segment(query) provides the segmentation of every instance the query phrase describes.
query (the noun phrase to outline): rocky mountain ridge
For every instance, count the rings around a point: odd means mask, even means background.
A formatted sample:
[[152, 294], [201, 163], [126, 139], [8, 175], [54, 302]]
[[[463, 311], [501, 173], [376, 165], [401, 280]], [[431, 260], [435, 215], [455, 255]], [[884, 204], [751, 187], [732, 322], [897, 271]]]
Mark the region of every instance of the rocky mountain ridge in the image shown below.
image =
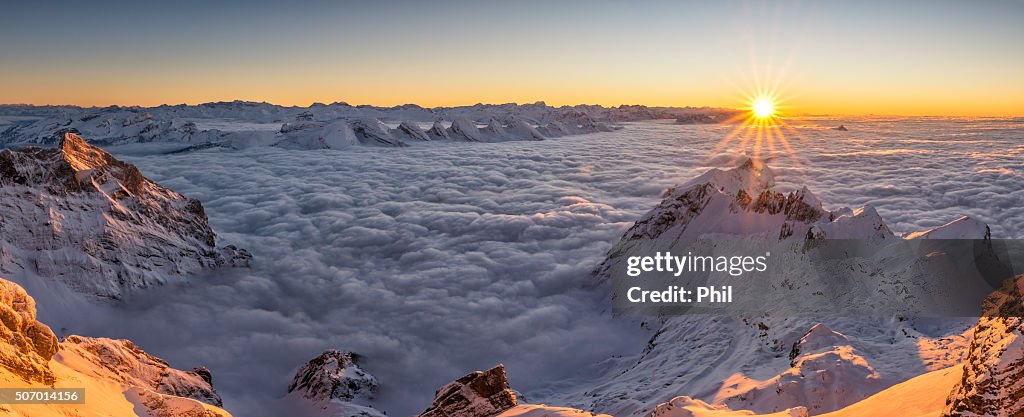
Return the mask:
[[147, 180], [135, 166], [119, 161], [108, 153], [85, 142], [81, 137], [70, 133], [63, 136], [57, 148], [27, 148], [16, 151], [0, 151], [0, 272], [22, 276], [35, 276], [59, 281], [75, 291], [102, 298], [120, 298], [126, 291], [165, 283], [202, 270], [224, 266], [247, 266], [252, 256], [248, 252], [230, 245], [219, 248], [201, 203]]

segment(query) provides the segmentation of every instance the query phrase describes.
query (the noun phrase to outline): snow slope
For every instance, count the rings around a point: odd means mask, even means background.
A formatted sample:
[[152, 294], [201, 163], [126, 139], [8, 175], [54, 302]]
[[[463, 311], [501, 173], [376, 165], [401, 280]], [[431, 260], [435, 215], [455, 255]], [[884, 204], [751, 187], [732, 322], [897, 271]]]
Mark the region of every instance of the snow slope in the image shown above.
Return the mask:
[[959, 365], [929, 372], [890, 387], [868, 398], [840, 410], [820, 415], [822, 417], [865, 417], [888, 416], [915, 417], [935, 417], [941, 414], [946, 404], [946, 399], [950, 390], [963, 374]]

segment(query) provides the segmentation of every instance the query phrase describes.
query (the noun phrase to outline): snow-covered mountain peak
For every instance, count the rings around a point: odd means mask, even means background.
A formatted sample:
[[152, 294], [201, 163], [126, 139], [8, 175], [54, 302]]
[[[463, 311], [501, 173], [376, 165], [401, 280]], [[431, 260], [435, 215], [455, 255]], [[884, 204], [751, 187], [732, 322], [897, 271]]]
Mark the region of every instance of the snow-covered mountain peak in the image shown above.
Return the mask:
[[202, 204], [146, 179], [135, 166], [118, 160], [98, 147], [89, 144], [77, 135], [66, 132], [57, 148], [28, 147], [16, 151], [4, 150], [0, 155], [0, 271], [19, 276], [53, 278], [82, 293], [107, 298], [119, 298], [124, 290], [161, 284], [204, 269], [225, 265], [246, 266], [251, 257], [246, 251], [230, 246], [218, 248]]
[[725, 170], [717, 168], [713, 168], [683, 185], [684, 189], [705, 184], [712, 184], [723, 193], [736, 195], [740, 190], [751, 196], [757, 196], [762, 192], [775, 186], [775, 177], [773, 172], [764, 161], [747, 157], [737, 167]]
[[365, 402], [372, 400], [378, 388], [378, 382], [374, 377], [359, 367], [356, 363], [357, 356], [350, 353], [332, 349], [324, 352], [304, 365], [296, 374], [288, 388], [288, 393], [298, 393], [305, 398], [317, 401], [333, 400]]
[[773, 172], [763, 161], [747, 158], [735, 168], [723, 170], [715, 167], [681, 186], [670, 189], [663, 194], [663, 201], [634, 224], [626, 233], [613, 252], [622, 245], [632, 241], [665, 237], [676, 239], [694, 239], [710, 237], [767, 237], [783, 239], [793, 236], [803, 237], [812, 225], [827, 214], [821, 207], [820, 201], [807, 189], [784, 193], [774, 190], [775, 181]]
[[372, 407], [372, 403], [379, 387], [377, 379], [364, 370], [357, 363], [359, 356], [351, 353], [332, 349], [325, 351], [305, 364], [298, 370], [288, 388], [288, 394], [285, 398], [287, 409], [306, 410], [305, 415], [331, 417], [385, 417], [384, 413]]

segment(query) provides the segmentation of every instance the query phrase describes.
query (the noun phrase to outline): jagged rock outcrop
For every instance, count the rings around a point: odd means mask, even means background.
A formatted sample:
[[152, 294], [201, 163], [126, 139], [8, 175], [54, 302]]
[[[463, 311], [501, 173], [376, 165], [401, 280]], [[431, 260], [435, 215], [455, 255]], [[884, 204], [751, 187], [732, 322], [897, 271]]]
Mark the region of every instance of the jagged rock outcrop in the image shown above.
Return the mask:
[[426, 134], [433, 140], [445, 140], [450, 138], [448, 131], [444, 126], [441, 120], [436, 120], [433, 124], [431, 128], [427, 130]]
[[399, 124], [399, 126], [392, 131], [397, 135], [404, 137], [409, 140], [418, 141], [427, 141], [431, 140], [430, 136], [414, 122], [410, 121], [404, 121]]
[[48, 363], [58, 350], [58, 340], [49, 327], [36, 320], [36, 308], [34, 299], [19, 286], [9, 281], [0, 279], [0, 366], [9, 370], [26, 382], [37, 382], [49, 385], [53, 384], [55, 377]]
[[349, 122], [350, 126], [360, 144], [365, 144], [387, 146], [406, 146], [405, 142], [395, 139], [391, 134], [388, 128], [381, 121], [370, 118], [358, 118]]
[[288, 395], [293, 401], [314, 409], [316, 414], [335, 417], [377, 417], [385, 415], [371, 406], [379, 387], [377, 380], [358, 365], [358, 355], [333, 349], [324, 352], [308, 362], [299, 369], [288, 387]]
[[365, 400], [372, 400], [378, 388], [377, 380], [358, 366], [355, 361], [357, 356], [350, 353], [336, 350], [327, 350], [303, 366], [296, 374], [288, 388], [289, 393], [297, 392], [307, 399], [316, 400], [324, 400], [335, 399], [344, 401]]
[[232, 246], [219, 248], [201, 203], [146, 179], [135, 166], [118, 160], [108, 153], [71, 133], [65, 134], [57, 148], [29, 148], [0, 152], [0, 272], [55, 279], [82, 293], [103, 298], [119, 298], [127, 290], [157, 285], [203, 269], [224, 266], [247, 266], [251, 258], [248, 252]]
[[437, 390], [434, 401], [429, 408], [419, 415], [419, 417], [490, 417], [516, 406], [517, 400], [515, 394], [509, 387], [503, 365], [499, 365], [487, 371], [476, 371], [460, 378]]
[[1006, 281], [1002, 287], [985, 300], [984, 315], [977, 324], [963, 368], [963, 376], [948, 398], [944, 416], [971, 416], [1016, 417], [1024, 415], [1024, 274]]
[[15, 283], [0, 278], [0, 387], [34, 387], [83, 388], [93, 400], [74, 405], [22, 405], [0, 404], [0, 414], [27, 416], [64, 415], [69, 412], [78, 415], [122, 417], [141, 415], [165, 417], [231, 417], [220, 408], [222, 401], [212, 386], [212, 374], [205, 368], [182, 371], [169, 367], [167, 362], [148, 354], [129, 341], [71, 336], [60, 343], [48, 326], [37, 321], [34, 299]]

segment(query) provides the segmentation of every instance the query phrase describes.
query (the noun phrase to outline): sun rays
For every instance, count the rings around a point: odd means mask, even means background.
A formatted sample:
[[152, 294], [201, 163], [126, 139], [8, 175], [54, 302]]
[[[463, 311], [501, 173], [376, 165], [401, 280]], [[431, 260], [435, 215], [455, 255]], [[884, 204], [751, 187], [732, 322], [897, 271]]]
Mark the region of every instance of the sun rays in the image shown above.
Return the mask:
[[802, 140], [798, 131], [788, 124], [786, 109], [787, 98], [780, 93], [778, 81], [763, 86], [761, 77], [756, 77], [752, 85], [742, 88], [736, 101], [742, 105], [736, 106], [745, 110], [724, 122], [732, 128], [715, 146], [709, 155], [713, 156], [724, 152], [736, 155], [734, 163], [745, 157], [768, 160], [784, 155], [796, 166], [802, 165], [792, 142]]

